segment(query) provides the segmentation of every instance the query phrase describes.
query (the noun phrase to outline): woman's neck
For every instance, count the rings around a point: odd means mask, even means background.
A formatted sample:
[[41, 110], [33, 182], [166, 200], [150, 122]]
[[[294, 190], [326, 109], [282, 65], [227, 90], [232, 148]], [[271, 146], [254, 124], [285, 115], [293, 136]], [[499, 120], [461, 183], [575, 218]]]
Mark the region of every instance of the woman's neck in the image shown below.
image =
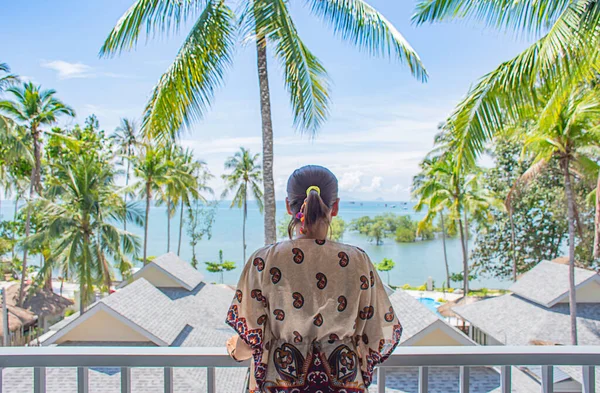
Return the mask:
[[299, 229], [296, 234], [296, 238], [301, 239], [315, 239], [322, 240], [327, 238], [328, 233], [329, 229], [329, 225], [325, 223], [322, 223], [317, 226], [314, 226], [311, 230], [304, 234], [301, 234]]

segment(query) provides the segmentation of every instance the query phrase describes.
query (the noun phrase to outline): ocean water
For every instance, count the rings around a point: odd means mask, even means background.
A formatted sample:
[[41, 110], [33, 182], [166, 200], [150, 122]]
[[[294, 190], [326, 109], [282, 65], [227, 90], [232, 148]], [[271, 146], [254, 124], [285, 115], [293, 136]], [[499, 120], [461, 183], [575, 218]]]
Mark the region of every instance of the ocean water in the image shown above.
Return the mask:
[[[383, 245], [377, 245], [356, 232], [346, 231], [342, 241], [362, 248], [369, 254], [373, 262], [378, 262], [385, 258], [390, 258], [397, 264], [390, 274], [390, 283], [394, 285], [423, 285], [427, 280], [431, 276], [438, 287], [445, 279], [445, 270], [442, 243], [441, 239], [437, 239], [412, 243], [397, 243], [391, 238], [385, 239]], [[216, 282], [220, 281], [220, 275], [206, 272], [203, 261], [217, 261], [219, 250], [223, 250], [225, 260], [235, 261], [238, 266], [235, 270], [224, 273], [224, 283], [235, 284], [239, 277], [243, 263], [242, 242], [242, 210], [236, 208], [230, 209], [228, 201], [221, 201], [217, 208], [216, 218], [211, 239], [201, 241], [197, 246], [197, 254], [200, 262], [199, 266], [208, 281]], [[341, 201], [339, 216], [349, 223], [353, 219], [365, 216], [374, 216], [389, 212], [401, 215], [409, 215], [415, 219], [420, 219], [424, 213], [414, 213], [411, 202], [347, 202]], [[165, 206], [152, 206], [149, 220], [148, 255], [160, 255], [167, 252], [167, 219]], [[246, 234], [248, 255], [264, 244], [263, 218], [254, 202], [249, 203]], [[462, 268], [460, 244], [459, 238], [447, 239], [448, 258], [451, 272], [458, 272]], [[472, 288], [507, 288], [511, 283], [493, 278], [481, 278], [470, 283]], [[176, 252], [179, 226], [179, 212], [171, 221], [171, 243], [170, 250]], [[180, 257], [187, 261], [191, 259], [192, 251], [184, 225]], [[14, 202], [3, 200], [0, 211], [2, 219], [11, 219], [14, 211]], [[277, 218], [286, 215], [284, 202], [277, 202]], [[143, 238], [143, 228], [128, 224], [128, 229]], [[387, 282], [387, 273], [381, 272], [381, 278]]]

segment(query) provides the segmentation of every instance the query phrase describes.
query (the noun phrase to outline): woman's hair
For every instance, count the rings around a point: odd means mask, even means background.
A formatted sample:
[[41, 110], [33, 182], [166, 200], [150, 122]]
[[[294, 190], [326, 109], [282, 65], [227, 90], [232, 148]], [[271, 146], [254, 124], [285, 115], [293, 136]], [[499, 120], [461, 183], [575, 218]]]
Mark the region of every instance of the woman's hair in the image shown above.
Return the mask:
[[[287, 187], [288, 200], [292, 214], [292, 218], [288, 226], [288, 236], [292, 238], [296, 228], [301, 222], [297, 215], [300, 211], [304, 203], [306, 203], [303, 210], [304, 220], [304, 229], [310, 230], [323, 219], [329, 226], [329, 221], [328, 216], [331, 208], [338, 198], [338, 181], [334, 174], [325, 167], [314, 165], [309, 165], [300, 168], [294, 171], [288, 180]], [[313, 186], [318, 187], [319, 191], [313, 188], [307, 195], [307, 190]]]

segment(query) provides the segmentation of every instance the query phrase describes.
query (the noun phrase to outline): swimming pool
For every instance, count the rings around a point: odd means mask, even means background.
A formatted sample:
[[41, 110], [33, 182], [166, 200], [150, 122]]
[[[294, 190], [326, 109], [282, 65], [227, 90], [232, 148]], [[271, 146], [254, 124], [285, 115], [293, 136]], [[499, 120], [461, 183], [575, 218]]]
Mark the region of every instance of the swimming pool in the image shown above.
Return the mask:
[[423, 297], [421, 297], [416, 300], [418, 300], [429, 309], [438, 315], [440, 315], [437, 309], [441, 304], [442, 303], [438, 302], [431, 298]]

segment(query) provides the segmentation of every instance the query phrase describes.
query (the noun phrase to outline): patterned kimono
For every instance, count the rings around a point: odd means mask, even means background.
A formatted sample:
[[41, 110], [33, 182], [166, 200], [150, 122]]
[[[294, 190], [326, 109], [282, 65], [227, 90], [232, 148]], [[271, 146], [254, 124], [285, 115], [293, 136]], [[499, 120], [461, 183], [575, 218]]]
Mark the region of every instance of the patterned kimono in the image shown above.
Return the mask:
[[226, 321], [253, 350], [253, 361], [251, 367], [250, 393], [310, 393], [319, 391], [325, 393], [364, 393], [371, 382], [375, 366], [387, 359], [399, 342], [402, 329], [377, 272], [366, 253], [359, 248], [331, 241], [308, 239], [295, 239], [264, 247], [253, 254], [243, 270], [236, 293], [229, 310]]

